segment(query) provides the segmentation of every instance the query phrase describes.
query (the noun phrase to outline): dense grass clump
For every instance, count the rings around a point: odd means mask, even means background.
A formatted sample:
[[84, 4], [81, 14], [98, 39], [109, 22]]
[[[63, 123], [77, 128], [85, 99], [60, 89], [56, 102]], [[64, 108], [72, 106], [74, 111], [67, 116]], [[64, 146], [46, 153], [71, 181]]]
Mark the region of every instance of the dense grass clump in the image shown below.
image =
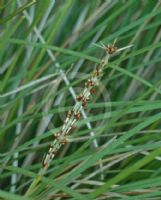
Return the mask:
[[[96, 0], [87, 1], [73, 0], [60, 1], [54, 0], [37, 1], [33, 0], [8, 0], [0, 2], [0, 95], [0, 199], [13, 200], [25, 200], [76, 199], [81, 200], [96, 199], [100, 200], [107, 199], [115, 200], [120, 199], [131, 200], [136, 199], [157, 200], [161, 199], [161, 169], [160, 165], [161, 159], [161, 123], [160, 103], [161, 91], [160, 67], [161, 61], [161, 31], [160, 27], [161, 11], [161, 1], [127, 0], [104, 1]], [[69, 133], [69, 129], [74, 129]]]

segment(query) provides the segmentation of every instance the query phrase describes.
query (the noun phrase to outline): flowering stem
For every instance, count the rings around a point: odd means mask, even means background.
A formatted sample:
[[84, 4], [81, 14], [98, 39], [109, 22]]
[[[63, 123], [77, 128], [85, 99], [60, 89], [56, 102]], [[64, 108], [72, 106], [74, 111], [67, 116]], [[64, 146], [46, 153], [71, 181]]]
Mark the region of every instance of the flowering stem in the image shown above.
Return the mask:
[[104, 59], [101, 60], [101, 62], [92, 73], [90, 77], [85, 84], [85, 87], [82, 93], [78, 96], [77, 97], [77, 101], [74, 106], [72, 110], [68, 112], [64, 123], [59, 133], [54, 134], [54, 139], [52, 143], [51, 142], [50, 147], [47, 153], [42, 162], [42, 167], [39, 172], [37, 177], [34, 180], [28, 189], [25, 194], [27, 196], [31, 195], [38, 184], [49, 167], [52, 161], [61, 147], [63, 145], [69, 142], [68, 141], [67, 135], [75, 128], [75, 124], [80, 118], [80, 111], [83, 105], [83, 107], [85, 107], [90, 98], [90, 96], [93, 92], [93, 87], [99, 84], [99, 79], [100, 79], [103, 72], [103, 69], [108, 63], [110, 55], [115, 53], [117, 51], [117, 47], [114, 46], [116, 45], [107, 45], [109, 46], [102, 45], [101, 48], [102, 48], [106, 51], [106, 55]]

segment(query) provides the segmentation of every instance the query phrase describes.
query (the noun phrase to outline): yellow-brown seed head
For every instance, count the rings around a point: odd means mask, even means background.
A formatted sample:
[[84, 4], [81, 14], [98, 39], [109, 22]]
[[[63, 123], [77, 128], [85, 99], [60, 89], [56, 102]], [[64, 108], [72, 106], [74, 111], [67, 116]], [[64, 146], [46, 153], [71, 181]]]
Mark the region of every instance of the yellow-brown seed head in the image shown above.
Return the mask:
[[108, 46], [105, 50], [108, 54], [112, 55], [113, 54], [117, 51], [118, 48], [115, 46], [111, 44], [109, 45]]

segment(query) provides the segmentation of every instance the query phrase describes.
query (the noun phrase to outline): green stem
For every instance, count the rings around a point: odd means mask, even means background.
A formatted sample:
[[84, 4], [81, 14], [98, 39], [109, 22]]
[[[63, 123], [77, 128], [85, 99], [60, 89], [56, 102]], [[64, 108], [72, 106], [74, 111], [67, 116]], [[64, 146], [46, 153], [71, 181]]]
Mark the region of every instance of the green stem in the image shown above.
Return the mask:
[[30, 196], [33, 192], [34, 190], [41, 180], [43, 176], [42, 172], [41, 174], [41, 169], [38, 175], [33, 181], [29, 188], [28, 189], [25, 194], [25, 196]]

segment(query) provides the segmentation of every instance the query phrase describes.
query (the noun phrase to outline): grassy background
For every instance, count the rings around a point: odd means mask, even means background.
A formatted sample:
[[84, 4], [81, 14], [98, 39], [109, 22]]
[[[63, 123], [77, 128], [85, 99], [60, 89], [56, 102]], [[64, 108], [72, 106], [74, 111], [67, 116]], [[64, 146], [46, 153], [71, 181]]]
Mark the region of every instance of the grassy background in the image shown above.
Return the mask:
[[[59, 1], [49, 0], [42, 1], [8, 0], [0, 0], [0, 7], [0, 120], [0, 199], [37, 199], [45, 200], [54, 199], [107, 199], [114, 200], [121, 199], [128, 200], [139, 199], [150, 200], [161, 199], [161, 156], [161, 136], [160, 125], [161, 115], [160, 111], [161, 105], [160, 97], [161, 93], [160, 66], [161, 62], [161, 0], [118, 0], [108, 1], [92, 0], [88, 1], [74, 0]], [[85, 80], [105, 53], [93, 44], [101, 41], [105, 44], [113, 43], [117, 39], [116, 45], [120, 48], [131, 44], [135, 45], [129, 50], [111, 57], [109, 66], [104, 70], [100, 85], [85, 109], [85, 114], [81, 119], [71, 137], [71, 142], [64, 146], [53, 161], [51, 166], [31, 197], [23, 196], [40, 169], [43, 156], [47, 151], [53, 135], [62, 125], [68, 110], [73, 106], [75, 96], [83, 90]]]

